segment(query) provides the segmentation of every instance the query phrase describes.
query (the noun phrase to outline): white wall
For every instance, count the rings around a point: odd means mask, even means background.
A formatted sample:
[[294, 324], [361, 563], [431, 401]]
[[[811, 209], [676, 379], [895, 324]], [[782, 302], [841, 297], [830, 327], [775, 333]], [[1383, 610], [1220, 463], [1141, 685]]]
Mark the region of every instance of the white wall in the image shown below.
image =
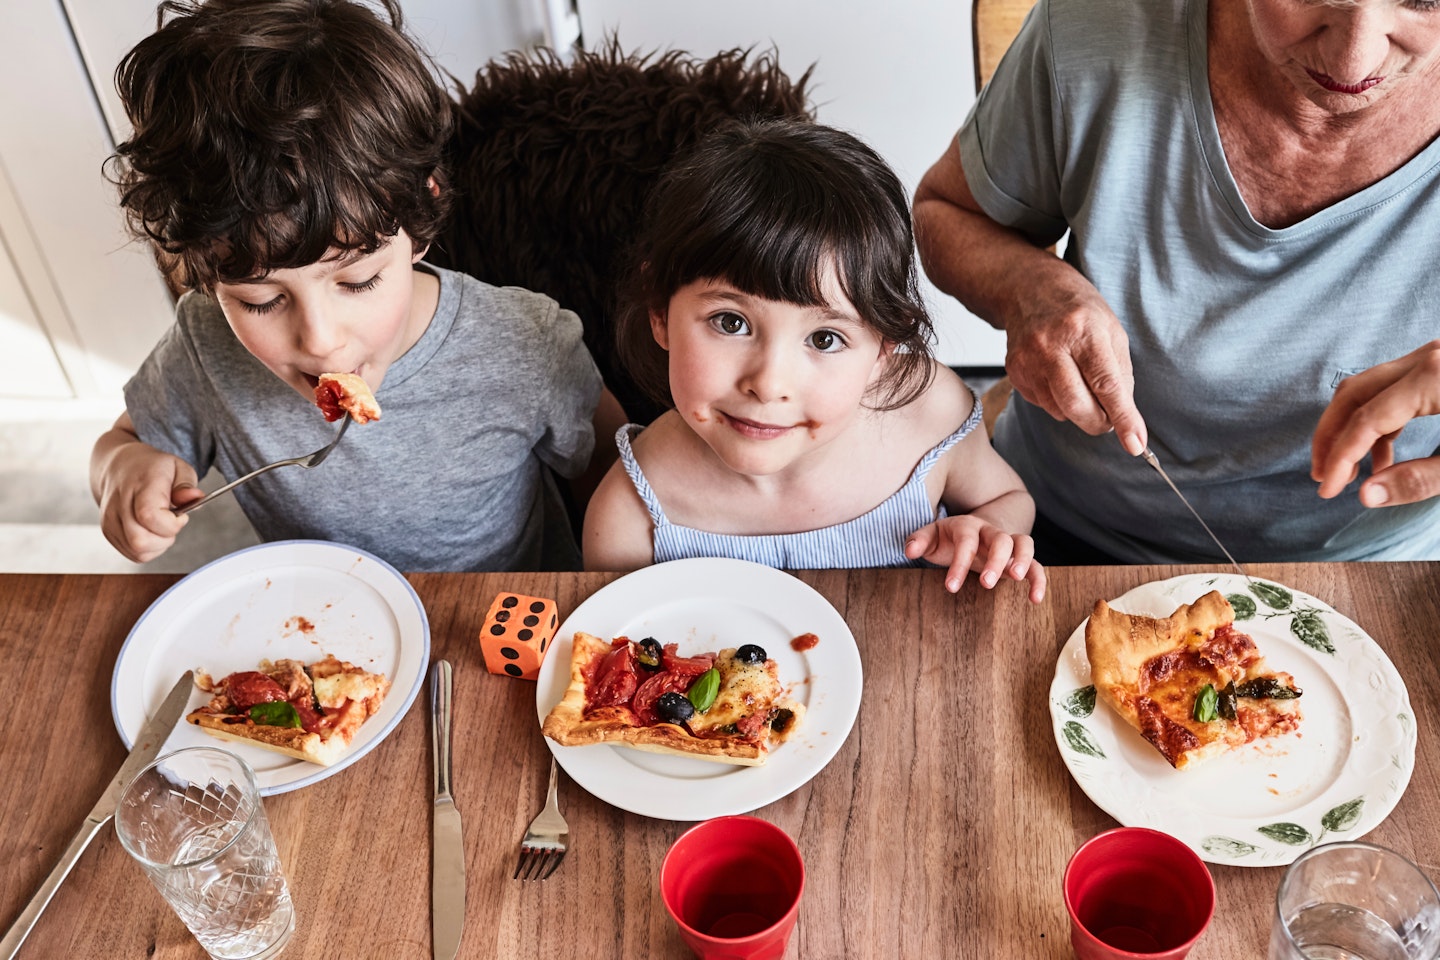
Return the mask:
[[[583, 43], [592, 48], [613, 31], [624, 50], [683, 49], [702, 57], [733, 47], [775, 48], [784, 71], [796, 77], [813, 63], [812, 99], [817, 103], [819, 119], [859, 135], [887, 159], [911, 193], [921, 176], [949, 145], [975, 98], [969, 5], [964, 0], [592, 0], [578, 0]], [[1000, 366], [1004, 359], [1004, 337], [922, 279], [922, 286], [937, 323], [939, 359], [956, 366]]]

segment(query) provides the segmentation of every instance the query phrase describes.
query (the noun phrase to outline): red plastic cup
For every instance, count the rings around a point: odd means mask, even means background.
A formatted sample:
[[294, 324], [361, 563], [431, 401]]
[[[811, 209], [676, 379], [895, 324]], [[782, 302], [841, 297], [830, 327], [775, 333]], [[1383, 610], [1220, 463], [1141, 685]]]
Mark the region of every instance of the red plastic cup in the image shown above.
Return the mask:
[[685, 941], [702, 960], [780, 960], [797, 919], [805, 872], [799, 849], [791, 837], [772, 823], [750, 816], [724, 816], [700, 823], [683, 834], [672, 846], [662, 864], [659, 881], [663, 901]]
[[1125, 827], [1107, 831], [1090, 839], [1075, 852], [1066, 868], [1063, 882], [1064, 896], [1071, 923], [1071, 940], [1078, 960], [1182, 960], [1209, 926], [1214, 911], [1215, 890], [1212, 876], [1199, 856], [1181, 841], [1165, 833], [1147, 828]]

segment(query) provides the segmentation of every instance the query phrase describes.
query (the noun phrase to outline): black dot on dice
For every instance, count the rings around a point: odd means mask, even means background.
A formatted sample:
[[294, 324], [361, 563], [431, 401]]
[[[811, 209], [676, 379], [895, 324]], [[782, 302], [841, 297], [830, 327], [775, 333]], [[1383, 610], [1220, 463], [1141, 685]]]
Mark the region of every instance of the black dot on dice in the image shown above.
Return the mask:
[[507, 610], [500, 610], [495, 613], [494, 620], [499, 623], [506, 623], [510, 618], [510, 612]]
[[532, 615], [527, 615], [523, 620], [524, 625], [528, 627], [533, 627], [539, 624], [539, 617]]
[[512, 663], [513, 664], [506, 664], [504, 667], [505, 672], [513, 677], [519, 677], [523, 675], [522, 669], [518, 666]]
[[541, 640], [539, 647], [539, 651], [543, 653], [548, 642], [548, 638], [546, 638]]
[[501, 636], [506, 632], [506, 628], [500, 623], [491, 624], [490, 631], [494, 636]]
[[521, 641], [529, 641], [533, 636], [533, 632], [528, 629], [520, 629], [517, 634], [517, 638]]
[[539, 600], [531, 603], [529, 608], [532, 613], [541, 613], [545, 608], [545, 604]]
[[553, 630], [557, 623], [557, 618], [556, 614], [552, 613], [552, 616], [550, 622], [550, 626]]
[[502, 601], [502, 606], [506, 608], [512, 608], [518, 605], [518, 598], [514, 596], [507, 596]]
[[507, 646], [500, 648], [500, 654], [509, 660], [516, 660], [519, 656], [519, 652], [513, 648]]

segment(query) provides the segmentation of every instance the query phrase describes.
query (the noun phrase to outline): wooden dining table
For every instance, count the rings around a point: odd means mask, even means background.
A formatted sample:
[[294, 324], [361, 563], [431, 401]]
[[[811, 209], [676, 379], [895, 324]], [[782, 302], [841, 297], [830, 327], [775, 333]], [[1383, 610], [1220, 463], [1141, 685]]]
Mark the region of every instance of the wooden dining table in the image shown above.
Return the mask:
[[[808, 873], [787, 958], [1060, 958], [1073, 956], [1060, 881], [1069, 856], [1086, 839], [1117, 824], [1073, 780], [1053, 735], [1048, 693], [1062, 646], [1100, 598], [1114, 598], [1145, 582], [1218, 568], [1174, 566], [1054, 567], [1044, 602], [1031, 605], [1021, 584], [946, 593], [938, 569], [795, 572], [834, 606], [855, 635], [865, 674], [858, 718], [833, 759], [805, 785], [754, 812], [796, 838]], [[463, 818], [468, 885], [462, 958], [683, 958], [689, 955], [659, 897], [657, 878], [666, 849], [691, 823], [643, 817], [605, 804], [561, 773], [560, 804], [570, 828], [570, 853], [547, 882], [513, 882], [519, 838], [542, 804], [550, 757], [537, 724], [535, 683], [487, 672], [476, 640], [488, 606], [501, 590], [555, 599], [561, 618], [618, 575], [594, 573], [408, 574], [429, 616], [433, 657], [454, 664], [454, 794]], [[25, 575], [0, 576], [0, 930], [20, 913], [127, 755], [109, 712], [112, 669], [130, 628], [177, 577], [166, 575]], [[376, 749], [333, 777], [264, 800], [299, 916], [286, 956], [319, 960], [423, 960], [430, 957], [431, 748], [424, 692]], [[1405, 680], [1418, 731], [1413, 777], [1394, 810], [1366, 839], [1399, 851], [1440, 880], [1440, 563], [1251, 564], [1249, 573], [1323, 599], [1376, 640]], [[206, 955], [106, 827], [85, 853], [19, 951], [19, 958], [202, 958]], [[1263, 957], [1282, 867], [1210, 866], [1218, 893], [1213, 922], [1190, 956], [1201, 960]]]

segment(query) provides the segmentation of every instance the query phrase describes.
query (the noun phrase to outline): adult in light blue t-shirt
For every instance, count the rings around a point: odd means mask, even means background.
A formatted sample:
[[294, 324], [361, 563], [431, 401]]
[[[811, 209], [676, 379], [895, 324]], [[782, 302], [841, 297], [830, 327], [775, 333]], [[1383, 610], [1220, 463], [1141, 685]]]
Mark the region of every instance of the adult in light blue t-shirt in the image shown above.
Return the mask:
[[[1037, 502], [1036, 544], [1049, 562], [1211, 562], [1220, 556], [1204, 530], [1137, 454], [1147, 443], [1200, 514], [1241, 561], [1440, 558], [1440, 458], [1440, 398], [1433, 345], [1440, 329], [1440, 10], [1397, 0], [1303, 3], [1285, 0], [1040, 0], [956, 139], [916, 190], [915, 218], [923, 263], [936, 284], [1008, 334], [1007, 369], [1017, 393], [996, 426], [995, 445], [1022, 474]], [[1362, 498], [1350, 468], [1372, 448], [1377, 471], [1392, 457], [1376, 425], [1406, 426], [1393, 445], [1393, 460], [1412, 462], [1368, 481]], [[1315, 429], [1345, 378], [1370, 370], [1366, 385], [1338, 403], [1322, 438]], [[1376, 404], [1385, 381], [1404, 383], [1404, 397]], [[1062, 260], [1045, 250], [1069, 231]], [[1405, 371], [1379, 366], [1405, 355]]]

